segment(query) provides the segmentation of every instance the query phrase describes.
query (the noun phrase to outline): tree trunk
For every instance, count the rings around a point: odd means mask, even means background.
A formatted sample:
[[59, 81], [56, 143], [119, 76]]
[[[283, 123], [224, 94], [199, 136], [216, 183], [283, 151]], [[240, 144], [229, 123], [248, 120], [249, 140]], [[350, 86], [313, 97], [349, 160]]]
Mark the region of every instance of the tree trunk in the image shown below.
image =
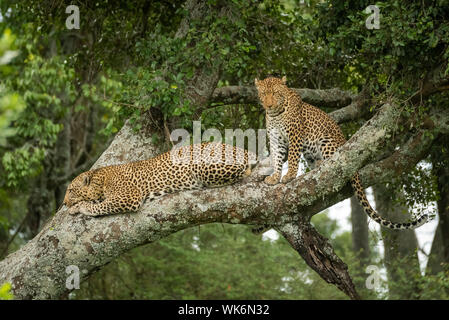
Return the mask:
[[350, 200], [351, 206], [351, 212], [352, 234], [352, 240], [353, 250], [361, 262], [361, 266], [364, 267], [368, 263], [370, 255], [370, 249], [369, 245], [367, 216], [356, 197], [352, 196]]
[[[385, 249], [384, 260], [387, 271], [389, 287], [389, 297], [392, 299], [411, 299], [416, 298], [417, 290], [416, 282], [412, 280], [421, 275], [420, 274], [419, 262], [417, 252], [418, 245], [416, 236], [414, 230], [406, 230], [399, 232], [393, 230], [381, 229]], [[389, 219], [396, 221], [403, 221], [410, 216], [409, 209], [397, 203], [395, 203], [391, 196], [391, 191], [379, 184], [373, 187], [376, 206], [376, 209]], [[400, 199], [403, 197], [402, 192], [398, 191], [396, 196]], [[410, 286], [409, 290], [404, 290], [405, 285]]]
[[427, 272], [433, 274], [437, 273], [444, 270], [444, 265], [449, 265], [449, 166], [448, 168], [449, 162], [445, 153], [447, 150], [447, 144], [449, 141], [449, 136], [443, 136], [434, 147], [431, 154], [433, 175], [437, 178], [437, 186], [439, 197], [437, 201], [437, 206], [439, 221], [432, 244], [431, 250], [429, 256], [429, 260], [427, 266]]

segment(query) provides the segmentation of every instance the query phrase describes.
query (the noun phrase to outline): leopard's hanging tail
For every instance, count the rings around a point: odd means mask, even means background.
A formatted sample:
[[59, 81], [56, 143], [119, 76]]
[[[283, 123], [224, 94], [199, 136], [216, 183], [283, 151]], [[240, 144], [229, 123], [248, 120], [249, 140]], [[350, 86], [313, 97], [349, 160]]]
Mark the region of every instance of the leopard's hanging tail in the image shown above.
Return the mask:
[[[353, 178], [352, 177], [351, 184], [357, 198], [364, 210], [367, 215], [382, 226], [395, 230], [401, 230], [414, 229], [426, 223], [428, 219], [428, 215], [426, 214], [421, 215], [418, 219], [411, 222], [403, 223], [395, 223], [382, 217], [378, 215], [376, 211], [372, 208], [367, 199], [366, 194], [361, 184], [359, 175], [357, 172]], [[254, 234], [260, 234], [270, 229], [270, 225], [262, 225], [251, 229]]]
[[411, 222], [405, 223], [395, 223], [388, 220], [378, 215], [368, 202], [365, 192], [361, 184], [359, 175], [357, 172], [352, 179], [351, 184], [354, 190], [356, 196], [364, 210], [367, 215], [382, 226], [395, 230], [399, 230], [414, 229], [426, 223], [428, 219], [428, 215], [426, 214], [421, 215], [418, 219]]

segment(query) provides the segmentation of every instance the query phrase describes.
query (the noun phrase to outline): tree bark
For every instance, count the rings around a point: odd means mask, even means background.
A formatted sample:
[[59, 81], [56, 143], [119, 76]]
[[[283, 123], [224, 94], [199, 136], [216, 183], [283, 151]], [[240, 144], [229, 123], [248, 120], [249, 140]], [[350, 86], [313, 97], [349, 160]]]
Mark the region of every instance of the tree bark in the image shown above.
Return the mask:
[[302, 256], [306, 263], [322, 277], [327, 282], [335, 285], [352, 299], [361, 299], [356, 290], [352, 280], [349, 275], [347, 266], [335, 253], [328, 240], [318, 233], [312, 225], [306, 221], [295, 223], [288, 223], [279, 228], [278, 230], [298, 253]]
[[[336, 88], [328, 89], [317, 89], [297, 88], [293, 88], [301, 97], [306, 102], [321, 107], [340, 108], [348, 105], [355, 99], [355, 95], [347, 91], [344, 91]], [[211, 98], [211, 103], [217, 103], [222, 105], [233, 104], [258, 104], [259, 102], [257, 93], [257, 89], [253, 86], [228, 86], [224, 87], [216, 88]]]

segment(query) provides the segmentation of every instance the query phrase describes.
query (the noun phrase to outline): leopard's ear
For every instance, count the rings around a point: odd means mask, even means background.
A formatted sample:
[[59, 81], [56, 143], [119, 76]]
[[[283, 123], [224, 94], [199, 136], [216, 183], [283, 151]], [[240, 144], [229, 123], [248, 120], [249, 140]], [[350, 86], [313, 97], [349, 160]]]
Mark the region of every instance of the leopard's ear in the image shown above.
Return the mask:
[[255, 77], [255, 82], [256, 88], [258, 85], [258, 81], [260, 81], [256, 78]]
[[283, 76], [282, 79], [281, 78], [283, 84], [286, 84], [287, 83], [287, 79], [286, 76]]
[[90, 184], [91, 176], [88, 174], [87, 174], [84, 176], [83, 183], [84, 186], [88, 186]]

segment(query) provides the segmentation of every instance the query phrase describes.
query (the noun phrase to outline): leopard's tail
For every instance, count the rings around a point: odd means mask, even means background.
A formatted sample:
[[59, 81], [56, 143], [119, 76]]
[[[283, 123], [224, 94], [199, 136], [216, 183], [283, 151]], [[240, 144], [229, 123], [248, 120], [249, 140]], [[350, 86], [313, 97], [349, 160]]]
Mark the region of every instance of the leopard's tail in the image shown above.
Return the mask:
[[271, 229], [271, 226], [267, 225], [260, 225], [262, 226], [258, 226], [251, 229], [252, 233], [258, 235], [259, 235]]
[[399, 230], [414, 229], [426, 223], [428, 219], [428, 215], [426, 214], [421, 215], [418, 219], [411, 222], [405, 223], [395, 223], [380, 216], [377, 213], [371, 206], [368, 201], [365, 193], [360, 181], [360, 178], [358, 173], [357, 172], [350, 182], [354, 190], [356, 196], [364, 210], [367, 215], [382, 226], [395, 230]]

